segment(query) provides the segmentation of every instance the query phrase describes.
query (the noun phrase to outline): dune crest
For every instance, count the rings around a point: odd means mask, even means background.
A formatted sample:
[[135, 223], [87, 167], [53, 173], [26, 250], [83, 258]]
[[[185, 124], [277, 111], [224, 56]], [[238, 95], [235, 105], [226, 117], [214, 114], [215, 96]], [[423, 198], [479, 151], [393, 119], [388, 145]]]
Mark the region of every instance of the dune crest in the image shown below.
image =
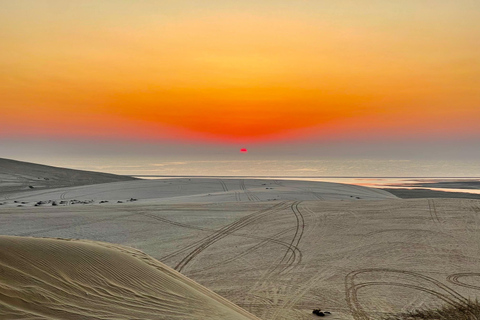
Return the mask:
[[0, 236], [0, 319], [170, 319], [259, 319], [232, 303], [138, 250], [111, 244], [82, 240], [73, 240]]

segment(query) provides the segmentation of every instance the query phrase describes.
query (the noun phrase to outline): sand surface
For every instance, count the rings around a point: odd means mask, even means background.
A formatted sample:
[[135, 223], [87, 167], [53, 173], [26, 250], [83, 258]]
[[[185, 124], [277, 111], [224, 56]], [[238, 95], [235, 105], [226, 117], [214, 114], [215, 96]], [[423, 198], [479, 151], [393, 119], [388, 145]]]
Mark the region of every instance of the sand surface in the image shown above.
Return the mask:
[[39, 190], [71, 186], [87, 185], [111, 182], [136, 180], [135, 178], [110, 174], [61, 168], [30, 163], [7, 159], [0, 158], [0, 194], [5, 195], [21, 191], [30, 190]]
[[1, 319], [127, 319], [233, 319], [258, 319], [207, 289], [139, 251], [111, 244], [82, 241], [70, 241], [58, 239], [39, 239], [35, 238], [0, 236], [0, 311]]
[[127, 181], [56, 189], [23, 191], [14, 193], [0, 194], [0, 204], [4, 206], [38, 206], [92, 204], [112, 205], [118, 203], [129, 203], [134, 202], [144, 204], [177, 203], [213, 203], [236, 202], [266, 202], [284, 200], [350, 200], [373, 199], [396, 199], [397, 197], [383, 190], [344, 184], [321, 182], [284, 180], [250, 179], [180, 178], [176, 179], [141, 180]]
[[401, 188], [384, 188], [383, 190], [387, 191], [402, 199], [423, 198], [453, 198], [476, 199], [480, 199], [480, 194], [471, 193], [467, 192], [458, 192], [444, 191], [425, 189], [411, 188], [413, 189]]
[[[480, 201], [471, 199], [400, 199], [383, 190], [333, 183], [248, 179], [201, 179], [138, 180], [43, 190], [32, 190], [0, 194], [0, 235], [88, 239], [117, 245], [62, 241], [60, 245], [44, 246], [46, 240], [2, 237], [0, 264], [11, 265], [24, 276], [6, 276], [2, 268], [0, 289], [13, 294], [0, 296], [0, 304], [12, 306], [12, 295], [28, 301], [0, 311], [0, 319], [18, 319], [15, 313], [38, 307], [33, 301], [54, 305], [63, 312], [70, 310], [85, 312], [93, 319], [108, 319], [99, 306], [115, 314], [119, 302], [126, 301], [128, 312], [140, 312], [144, 303], [163, 316], [172, 314], [181, 319], [215, 319], [204, 312], [213, 312], [221, 318], [252, 317], [215, 295], [206, 294], [204, 290], [162, 266], [154, 270], [138, 261], [139, 252], [116, 246], [129, 246], [140, 250], [262, 319], [315, 319], [311, 309], [320, 308], [333, 312], [329, 319], [375, 319], [387, 313], [477, 298], [480, 288]], [[71, 298], [69, 289], [77, 295], [94, 292], [107, 295], [91, 308]], [[83, 260], [89, 276], [86, 280], [71, 264]], [[166, 290], [167, 274], [182, 283]], [[182, 302], [184, 296], [193, 297], [187, 310]], [[170, 297], [170, 290], [181, 290], [181, 294]], [[146, 299], [135, 307], [132, 299]], [[44, 282], [27, 287], [36, 278]], [[115, 279], [115, 289], [105, 289]], [[52, 287], [50, 281], [62, 281]], [[57, 286], [68, 293], [55, 291]], [[152, 279], [153, 287], [143, 273]], [[42, 319], [39, 315], [29, 319]]]
[[[123, 199], [135, 196], [138, 200], [134, 202], [53, 206], [49, 205], [18, 207], [8, 204], [0, 207], [0, 234], [7, 235], [88, 239], [130, 246], [141, 250], [262, 319], [312, 319], [311, 309], [319, 307], [332, 312], [330, 319], [372, 319], [385, 313], [455, 301], [477, 296], [480, 285], [479, 262], [480, 252], [480, 201], [467, 199], [422, 199], [402, 200], [380, 190], [337, 184], [276, 181], [201, 179], [197, 181], [180, 180], [136, 181], [81, 187], [47, 190], [48, 194], [41, 194], [31, 191], [13, 194], [11, 199], [51, 199], [64, 194], [64, 198]], [[281, 199], [272, 201], [273, 194]]]

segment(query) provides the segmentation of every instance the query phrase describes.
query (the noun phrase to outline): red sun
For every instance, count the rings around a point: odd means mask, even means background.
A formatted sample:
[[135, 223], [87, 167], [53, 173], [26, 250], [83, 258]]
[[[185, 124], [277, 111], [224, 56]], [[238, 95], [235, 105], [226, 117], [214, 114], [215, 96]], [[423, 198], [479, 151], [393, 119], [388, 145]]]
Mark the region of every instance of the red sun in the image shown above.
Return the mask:
[[241, 148], [240, 151], [242, 153], [247, 153], [248, 152], [246, 148]]

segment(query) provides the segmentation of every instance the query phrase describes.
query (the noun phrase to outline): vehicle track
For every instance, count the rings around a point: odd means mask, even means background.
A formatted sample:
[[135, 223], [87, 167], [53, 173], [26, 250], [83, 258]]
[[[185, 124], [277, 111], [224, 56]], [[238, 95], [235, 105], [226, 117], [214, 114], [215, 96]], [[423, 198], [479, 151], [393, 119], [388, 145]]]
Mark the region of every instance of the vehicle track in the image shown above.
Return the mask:
[[[435, 279], [415, 272], [401, 270], [378, 268], [380, 269], [363, 269], [350, 272], [345, 278], [345, 284], [346, 302], [350, 309], [351, 314], [355, 320], [368, 320], [370, 319], [358, 300], [357, 293], [359, 289], [369, 286], [380, 285], [394, 286], [408, 288], [417, 290], [431, 294], [449, 304], [453, 305], [459, 302], [463, 303], [468, 300], [458, 292]], [[369, 281], [356, 284], [355, 279], [357, 275], [365, 273], [375, 273], [378, 272], [383, 274], [388, 273], [394, 273], [396, 276], [405, 275], [411, 278], [411, 277], [425, 281], [431, 284], [445, 292], [443, 293], [418, 285], [407, 284], [398, 282], [388, 281]]]
[[[151, 186], [146, 186], [144, 187], [136, 187], [109, 189], [108, 191], [94, 192], [86, 193], [77, 195], [76, 198], [80, 198], [89, 196], [94, 195], [98, 195], [101, 193], [117, 191], [133, 190], [146, 189], [150, 189], [153, 187]], [[44, 192], [35, 193], [21, 196], [12, 198], [10, 199], [15, 200], [31, 197], [34, 196], [44, 195], [46, 194], [59, 192], [58, 188], [54, 188], [56, 189], [50, 189]], [[73, 190], [78, 191], [82, 191], [80, 190], [84, 189], [88, 190], [90, 186], [86, 185], [88, 186], [81, 186], [65, 187], [71, 189], [65, 192], [67, 193]]]
[[219, 181], [223, 189], [223, 191], [227, 192], [228, 191], [229, 191], [228, 187], [227, 187], [225, 182], [223, 180], [219, 179]]
[[295, 188], [297, 189], [305, 192], [310, 194], [315, 198], [313, 199], [320, 200], [324, 200], [326, 199], [319, 195], [318, 196], [318, 192], [316, 192], [310, 189], [306, 188]]
[[[295, 231], [292, 239], [289, 244], [290, 250], [288, 248], [280, 261], [273, 266], [252, 286], [251, 293], [258, 288], [265, 288], [268, 283], [273, 277], [277, 277], [300, 264], [302, 260], [302, 253], [298, 246], [303, 236], [305, 227], [305, 223], [303, 215], [299, 209], [299, 206], [302, 201], [295, 201], [290, 204], [290, 209], [295, 216], [296, 220]], [[254, 301], [251, 301], [248, 305], [248, 310], [252, 311]], [[295, 248], [295, 250], [291, 249]]]
[[314, 192], [313, 190], [308, 190], [308, 192], [312, 194], [316, 199], [321, 200], [325, 200], [323, 197], [318, 194], [318, 192]]
[[260, 201], [260, 199], [254, 194], [247, 189], [245, 185], [245, 181], [243, 179], [241, 180], [240, 181], [240, 188], [243, 190], [249, 201]]
[[[291, 204], [290, 209], [294, 214], [296, 219], [296, 223], [295, 232], [293, 237], [290, 243], [290, 247], [294, 247], [298, 248], [298, 246], [302, 238], [304, 231], [305, 227], [305, 223], [303, 215], [300, 211], [298, 206], [302, 201], [296, 201]], [[272, 271], [272, 272], [276, 270], [283, 262], [289, 256], [285, 266], [281, 269], [280, 273], [285, 271], [294, 264], [299, 264], [302, 259], [302, 255], [300, 250], [297, 255], [294, 250], [287, 250], [281, 260], [278, 264]]]
[[[262, 246], [268, 243], [274, 243], [285, 247], [289, 250], [294, 250], [299, 251], [299, 249], [295, 247], [292, 248], [289, 243], [276, 239], [288, 231], [287, 229], [271, 237], [265, 237], [248, 235], [240, 233], [235, 233], [235, 236], [251, 239], [261, 240], [261, 242], [253, 247], [238, 255], [222, 262], [222, 264], [228, 263], [240, 258], [245, 255], [260, 248]], [[211, 232], [212, 233], [220, 231], [218, 230], [209, 228], [205, 228], [194, 226], [187, 224], [177, 222], [152, 214], [144, 212], [136, 212], [136, 214], [142, 215], [156, 220], [165, 223], [189, 229]], [[201, 271], [207, 270], [212, 268], [201, 269]], [[190, 249], [191, 249], [195, 246], [191, 246]]]
[[[1, 173], [15, 177], [20, 184], [19, 188], [23, 189], [27, 189], [31, 182], [28, 178], [18, 174], [15, 174], [3, 171], [0, 171], [0, 173]], [[11, 196], [17, 194], [18, 192], [19, 191], [15, 191], [11, 193], [7, 192], [3, 195], [4, 200], [16, 200], [13, 198], [11, 198]]]
[[[197, 241], [194, 245], [198, 245], [176, 265], [174, 269], [180, 272], [197, 256], [204, 250], [220, 240], [248, 225], [253, 223], [266, 216], [280, 211], [286, 209], [286, 202], [281, 202], [270, 207], [251, 214], [244, 217], [222, 228], [213, 234], [208, 236], [201, 241], [199, 246]], [[177, 254], [179, 254], [175, 252], [162, 258], [165, 259]]]
[[271, 318], [272, 319], [277, 319], [278, 316], [286, 310], [291, 310], [309, 291], [309, 290], [317, 285], [319, 280], [324, 277], [320, 274], [322, 273], [318, 273], [312, 277], [307, 281], [306, 281], [301, 285], [291, 294], [288, 297], [285, 301], [281, 306], [276, 308], [276, 310]]
[[428, 201], [429, 208], [429, 212], [432, 219], [434, 223], [439, 224], [441, 224], [436, 207], [434, 200], [430, 199]]
[[217, 230], [212, 229], [199, 227], [177, 222], [146, 212], [137, 212], [137, 214], [154, 219], [168, 224], [177, 226], [190, 229], [212, 232]]
[[[235, 233], [235, 236], [238, 236], [248, 238], [262, 240], [260, 242], [237, 255], [228, 259], [218, 262], [223, 265], [230, 263], [241, 258], [246, 255], [259, 249], [269, 243], [274, 243], [280, 245], [284, 247], [288, 250], [296, 251], [298, 255], [300, 251], [297, 247], [293, 247], [288, 243], [276, 239], [282, 236], [290, 230], [286, 229], [270, 237], [260, 237]], [[215, 266], [211, 266], [213, 267], [209, 267], [199, 270], [202, 271], [208, 270], [214, 268]]]
[[[68, 229], [75, 227], [83, 226], [102, 222], [109, 221], [118, 220], [116, 219], [123, 218], [133, 216], [139, 214], [137, 213], [128, 213], [130, 214], [118, 215], [107, 218], [92, 220], [84, 222], [75, 223], [71, 223], [65, 226], [60, 226], [52, 228], [40, 230], [29, 232], [27, 232], [16, 234], [18, 236], [31, 236], [48, 232], [61, 230]], [[114, 211], [116, 210], [111, 210]]]
[[50, 190], [42, 192], [34, 193], [26, 195], [14, 197], [10, 197], [11, 200], [18, 200], [34, 196], [38, 196], [48, 194], [53, 194], [57, 192], [59, 192], [58, 191], [54, 189], [50, 189]]
[[461, 282], [460, 280], [459, 282], [459, 278], [475, 276], [478, 277], [480, 277], [480, 273], [456, 273], [458, 274], [453, 274], [447, 277], [447, 281], [448, 281], [453, 284], [472, 289], [480, 290], [480, 286], [473, 285]]
[[[309, 206], [310, 202], [302, 202], [299, 206], [304, 217], [309, 222], [305, 224], [305, 228], [304, 232], [303, 237], [308, 236], [312, 232], [316, 233], [319, 240], [323, 239], [328, 231], [327, 224], [327, 214], [324, 212], [318, 211], [316, 208], [315, 211]], [[304, 216], [306, 212], [306, 217]], [[320, 233], [320, 236], [317, 234]]]
[[475, 213], [480, 213], [480, 207], [477, 205], [472, 205], [471, 208]]

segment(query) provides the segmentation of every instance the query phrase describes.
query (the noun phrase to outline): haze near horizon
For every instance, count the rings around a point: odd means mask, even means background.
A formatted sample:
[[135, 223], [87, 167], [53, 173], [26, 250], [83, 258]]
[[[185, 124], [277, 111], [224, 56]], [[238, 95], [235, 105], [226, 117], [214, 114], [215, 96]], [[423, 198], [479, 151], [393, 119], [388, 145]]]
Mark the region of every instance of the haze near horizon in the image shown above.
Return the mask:
[[112, 156], [141, 152], [185, 156], [213, 157], [238, 153], [239, 148], [246, 148], [263, 157], [291, 156], [402, 159], [420, 158], [443, 159], [479, 159], [480, 79], [480, 5], [473, 1], [364, 1], [360, 2], [346, 1], [265, 1], [259, 4], [253, 1], [140, 1], [65, 2], [61, 1], [20, 1], [3, 1], [0, 15], [2, 40], [0, 87], [1, 102], [0, 157], [38, 160], [38, 152], [61, 156], [68, 150], [81, 155], [96, 154]]

